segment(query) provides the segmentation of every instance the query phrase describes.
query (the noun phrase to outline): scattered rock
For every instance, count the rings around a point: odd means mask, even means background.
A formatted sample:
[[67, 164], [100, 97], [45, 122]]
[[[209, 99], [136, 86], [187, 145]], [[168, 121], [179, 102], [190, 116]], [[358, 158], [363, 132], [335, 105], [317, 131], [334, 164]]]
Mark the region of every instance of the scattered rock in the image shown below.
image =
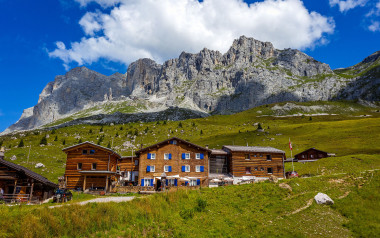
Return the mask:
[[280, 188], [287, 189], [290, 191], [292, 191], [292, 188], [289, 184], [285, 183], [280, 183], [279, 186]]
[[47, 133], [46, 138], [50, 138], [50, 135], [48, 134]]
[[269, 181], [273, 183], [278, 183], [278, 178], [276, 176], [272, 175], [269, 177]]
[[10, 159], [13, 161], [17, 159], [17, 158], [14, 154]]
[[35, 166], [35, 168], [41, 168], [45, 167], [45, 165], [41, 163], [37, 163]]
[[334, 201], [327, 195], [323, 193], [319, 193], [314, 197], [314, 201], [315, 200], [317, 204], [325, 204], [330, 205], [334, 204]]

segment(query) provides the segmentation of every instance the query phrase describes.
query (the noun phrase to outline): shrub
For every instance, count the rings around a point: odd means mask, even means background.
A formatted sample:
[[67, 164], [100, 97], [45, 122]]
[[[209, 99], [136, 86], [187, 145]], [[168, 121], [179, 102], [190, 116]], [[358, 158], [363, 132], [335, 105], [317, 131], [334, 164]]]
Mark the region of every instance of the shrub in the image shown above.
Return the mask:
[[18, 145], [19, 149], [21, 147], [24, 147], [24, 143], [23, 139], [21, 139]]
[[41, 139], [39, 144], [42, 145], [42, 144], [47, 145], [47, 141], [46, 134], [43, 138], [42, 136], [42, 139]]

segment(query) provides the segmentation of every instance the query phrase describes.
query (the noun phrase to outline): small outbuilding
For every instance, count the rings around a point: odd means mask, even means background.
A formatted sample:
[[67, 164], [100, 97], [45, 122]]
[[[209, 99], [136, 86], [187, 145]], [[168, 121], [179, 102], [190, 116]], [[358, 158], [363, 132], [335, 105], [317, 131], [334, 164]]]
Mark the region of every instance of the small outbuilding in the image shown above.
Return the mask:
[[295, 160], [300, 162], [313, 161], [324, 158], [329, 157], [329, 153], [319, 150], [315, 148], [311, 148], [295, 155], [294, 158]]
[[58, 188], [58, 185], [50, 181], [46, 178], [41, 175], [34, 172], [20, 165], [15, 164], [9, 161], [4, 160], [2, 152], [0, 152], [0, 188], [2, 188], [4, 193], [3, 196], [3, 200], [6, 202], [39, 202], [53, 196], [55, 188]]

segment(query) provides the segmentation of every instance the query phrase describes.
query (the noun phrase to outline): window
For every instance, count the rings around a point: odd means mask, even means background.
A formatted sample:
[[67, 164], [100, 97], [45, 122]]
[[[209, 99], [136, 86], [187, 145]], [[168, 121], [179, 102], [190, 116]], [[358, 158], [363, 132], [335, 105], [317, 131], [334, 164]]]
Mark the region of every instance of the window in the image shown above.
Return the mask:
[[250, 155], [249, 154], [245, 154], [245, 160], [250, 160]]
[[142, 186], [153, 186], [153, 179], [143, 179], [143, 183]]
[[77, 165], [77, 169], [80, 170], [82, 170], [82, 163], [78, 163]]
[[92, 168], [90, 169], [95, 170], [96, 170], [97, 166], [97, 164], [96, 163], [92, 163]]
[[156, 154], [154, 153], [151, 154], [151, 159], [155, 159], [156, 158]]
[[250, 167], [246, 167], [246, 171], [245, 169], [246, 173], [247, 174], [251, 174], [251, 168]]
[[272, 161], [272, 156], [270, 155], [265, 156], [268, 158], [266, 160], [268, 161]]
[[139, 161], [137, 160], [136, 159], [134, 164], [137, 165], [139, 164]]
[[186, 159], [189, 160], [190, 158], [190, 153], [182, 153], [182, 159]]
[[196, 159], [201, 159], [201, 154], [200, 153], [196, 153]]
[[189, 181], [189, 186], [197, 186], [197, 180], [192, 179], [192, 180]]
[[196, 172], [204, 172], [204, 166], [198, 165], [196, 165]]
[[164, 172], [172, 172], [172, 167], [167, 165], [165, 165], [164, 168]]
[[311, 158], [314, 158], [314, 155], [310, 155]]
[[167, 180], [167, 184], [165, 185], [170, 186], [177, 186], [177, 180], [175, 179], [167, 179], [166, 182]]
[[260, 157], [263, 157], [262, 153], [261, 155], [260, 153]]
[[147, 170], [145, 171], [150, 172], [155, 172], [155, 166], [147, 166]]
[[257, 171], [258, 171], [258, 167], [255, 167], [254, 170]]
[[268, 174], [272, 174], [273, 173], [273, 169], [271, 168], [267, 168], [267, 172]]
[[176, 140], [172, 140], [171, 142], [170, 140], [170, 144], [175, 144], [173, 145], [177, 144], [177, 141]]
[[190, 172], [190, 165], [184, 165], [186, 166], [182, 166], [182, 172]]
[[262, 167], [259, 169], [262, 171], [264, 171], [264, 168]]
[[171, 157], [171, 153], [165, 153], [164, 156], [164, 160], [170, 160], [172, 156]]
[[302, 158], [305, 158], [305, 155], [303, 153]]
[[257, 157], [256, 153], [255, 155], [254, 153], [254, 157]]
[[82, 154], [87, 154], [87, 150], [82, 150]]
[[90, 150], [90, 154], [95, 154], [95, 150]]

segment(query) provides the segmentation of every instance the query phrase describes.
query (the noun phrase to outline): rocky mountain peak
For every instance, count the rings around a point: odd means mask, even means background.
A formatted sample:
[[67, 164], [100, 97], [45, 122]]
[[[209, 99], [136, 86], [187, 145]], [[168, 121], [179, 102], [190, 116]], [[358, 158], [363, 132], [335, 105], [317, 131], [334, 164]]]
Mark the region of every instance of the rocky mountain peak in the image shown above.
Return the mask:
[[365, 58], [362, 62], [363, 63], [371, 63], [377, 61], [380, 57], [380, 51], [378, 51]]

